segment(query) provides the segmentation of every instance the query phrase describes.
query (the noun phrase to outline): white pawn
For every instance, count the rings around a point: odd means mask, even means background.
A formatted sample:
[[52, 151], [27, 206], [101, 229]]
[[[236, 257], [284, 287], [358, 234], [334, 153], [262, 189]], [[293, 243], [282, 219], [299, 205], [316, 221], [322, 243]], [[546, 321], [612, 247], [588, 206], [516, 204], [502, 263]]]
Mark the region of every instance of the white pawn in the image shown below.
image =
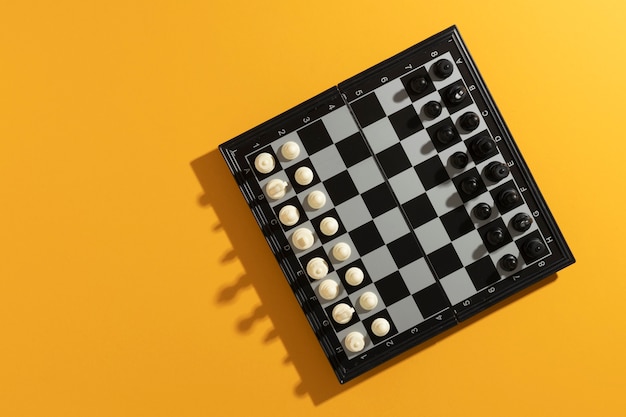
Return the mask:
[[359, 352], [363, 350], [365, 346], [365, 339], [363, 335], [359, 332], [354, 331], [348, 334], [345, 339], [345, 343], [346, 349], [351, 352], [355, 353]]
[[340, 261], [344, 261], [348, 259], [350, 257], [351, 253], [351, 249], [349, 245], [347, 243], [343, 242], [339, 242], [333, 247], [332, 252], [333, 255], [336, 260]]
[[320, 283], [318, 289], [320, 296], [326, 300], [333, 300], [338, 296], [339, 292], [339, 287], [338, 283], [330, 279], [326, 279]]
[[269, 197], [274, 200], [277, 200], [285, 196], [288, 183], [280, 179], [271, 179], [266, 186], [266, 191]]
[[258, 155], [255, 159], [255, 168], [261, 173], [265, 174], [271, 172], [275, 167], [275, 162], [273, 156], [267, 152], [263, 152]]
[[292, 160], [298, 157], [300, 153], [300, 149], [299, 145], [295, 142], [291, 141], [287, 142], [281, 146], [281, 155], [288, 160]]
[[345, 278], [347, 283], [353, 286], [357, 286], [361, 284], [362, 283], [364, 278], [364, 274], [362, 270], [360, 268], [356, 267], [352, 267], [347, 270], [345, 274]]
[[300, 228], [295, 230], [292, 236], [292, 240], [293, 244], [297, 249], [304, 250], [308, 249], [312, 246], [314, 242], [314, 238], [313, 233], [309, 229], [305, 228]]
[[307, 200], [308, 204], [314, 209], [319, 209], [323, 207], [326, 203], [326, 197], [325, 195], [322, 191], [316, 190], [314, 191], [313, 191], [308, 195]]
[[326, 217], [321, 221], [320, 225], [320, 229], [323, 234], [327, 236], [331, 236], [338, 232], [339, 225], [337, 221], [337, 220], [331, 217]]
[[296, 170], [294, 176], [297, 183], [303, 186], [307, 185], [311, 183], [314, 177], [313, 173], [311, 169], [307, 167], [301, 167]]
[[378, 304], [378, 298], [375, 293], [369, 291], [364, 293], [359, 297], [359, 303], [362, 308], [369, 311], [370, 310], [374, 309]]
[[325, 277], [328, 273], [328, 265], [325, 260], [319, 257], [315, 257], [310, 260], [307, 264], [307, 272], [310, 277], [314, 279], [320, 279]]
[[337, 323], [341, 324], [345, 324], [350, 322], [355, 311], [352, 307], [344, 303], [340, 303], [333, 308], [332, 313], [333, 318]]
[[371, 329], [373, 333], [377, 336], [381, 337], [386, 335], [389, 333], [390, 329], [390, 325], [388, 321], [386, 319], [382, 318], [377, 318], [372, 322]]
[[300, 217], [298, 209], [292, 205], [286, 205], [280, 210], [279, 214], [279, 218], [281, 222], [286, 226], [293, 226], [298, 222]]

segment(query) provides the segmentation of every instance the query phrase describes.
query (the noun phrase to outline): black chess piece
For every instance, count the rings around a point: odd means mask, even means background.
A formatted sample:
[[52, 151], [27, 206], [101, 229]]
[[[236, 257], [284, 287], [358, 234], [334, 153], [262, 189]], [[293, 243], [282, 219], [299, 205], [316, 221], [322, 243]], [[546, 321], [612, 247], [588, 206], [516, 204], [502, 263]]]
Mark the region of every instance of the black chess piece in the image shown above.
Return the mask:
[[516, 189], [512, 188], [507, 188], [499, 193], [497, 197], [500, 204], [504, 209], [510, 209], [517, 206], [520, 201], [521, 201], [521, 197], [519, 193]]
[[473, 212], [474, 216], [478, 219], [480, 220], [484, 220], [488, 219], [491, 215], [492, 214], [492, 210], [489, 204], [485, 203], [479, 203], [478, 205], [474, 207]]
[[533, 221], [531, 217], [528, 214], [524, 213], [518, 213], [512, 220], [512, 225], [515, 230], [520, 232], [524, 232], [528, 230], [530, 228]]
[[453, 141], [457, 138], [457, 134], [455, 130], [452, 126], [446, 125], [438, 129], [436, 133], [436, 137], [439, 142], [443, 144], [447, 144]]
[[446, 59], [441, 59], [435, 63], [433, 67], [433, 71], [435, 75], [441, 79], [448, 78], [453, 73], [454, 69], [452, 62]]
[[478, 179], [477, 178], [472, 176], [467, 178], [462, 181], [460, 185], [462, 192], [468, 195], [472, 195], [478, 189], [479, 185]]
[[420, 94], [424, 92], [428, 87], [428, 81], [423, 77], [415, 77], [409, 81], [409, 86], [412, 91], [416, 94]]
[[496, 150], [496, 145], [492, 138], [486, 135], [485, 135], [476, 139], [472, 144], [471, 149], [474, 155], [477, 159], [481, 159], [486, 157], [492, 154]]
[[459, 169], [463, 169], [468, 164], [469, 160], [469, 159], [466, 153], [459, 151], [457, 152], [456, 152], [450, 156], [450, 162], [453, 167]]
[[466, 88], [462, 85], [455, 85], [449, 89], [447, 93], [447, 97], [448, 101], [452, 104], [458, 104], [462, 102], [466, 97], [468, 93]]
[[442, 112], [442, 108], [441, 104], [437, 101], [429, 101], [429, 102], [425, 104], [423, 109], [426, 116], [433, 119], [439, 116]]
[[485, 177], [493, 182], [497, 182], [507, 177], [510, 171], [508, 166], [500, 161], [495, 161], [488, 164], [485, 169]]
[[480, 122], [480, 118], [476, 113], [472, 112], [467, 112], [462, 115], [459, 120], [460, 125], [465, 131], [470, 132], [475, 130], [479, 126]]
[[545, 251], [546, 247], [542, 240], [538, 238], [533, 238], [528, 241], [524, 244], [522, 249], [524, 253], [528, 258], [535, 259], [541, 256]]
[[504, 230], [500, 227], [496, 227], [487, 231], [486, 236], [487, 241], [492, 245], [496, 246], [503, 242], [506, 236]]
[[517, 268], [518, 264], [518, 258], [511, 254], [506, 254], [508, 255], [504, 255], [499, 261], [499, 264], [502, 269], [508, 272], [514, 271]]

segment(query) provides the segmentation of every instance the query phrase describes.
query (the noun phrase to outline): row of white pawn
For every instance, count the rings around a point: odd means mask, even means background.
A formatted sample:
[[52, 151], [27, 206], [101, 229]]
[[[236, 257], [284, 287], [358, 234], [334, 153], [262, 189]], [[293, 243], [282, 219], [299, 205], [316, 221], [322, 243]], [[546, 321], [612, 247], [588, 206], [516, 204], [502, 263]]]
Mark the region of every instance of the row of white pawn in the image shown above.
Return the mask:
[[[339, 303], [333, 309], [331, 313], [333, 320], [340, 324], [346, 324], [351, 321], [355, 313], [355, 309], [347, 303]], [[327, 300], [333, 300], [338, 296], [340, 291], [338, 283], [331, 279], [325, 279], [318, 285], [318, 292], [321, 297]], [[363, 350], [366, 344], [364, 335], [361, 332], [355, 331], [349, 333], [344, 340], [345, 348], [352, 352], [359, 352]], [[312, 258], [307, 265], [307, 272], [313, 277], [319, 274], [325, 276], [328, 271], [328, 267], [323, 258]], [[375, 309], [379, 302], [378, 297], [374, 292], [366, 291], [358, 299], [359, 306], [367, 311]], [[380, 338], [388, 334], [391, 328], [389, 321], [384, 318], [377, 318], [371, 323], [371, 332]], [[363, 271], [357, 267], [350, 267], [345, 274], [345, 280], [349, 285], [356, 286], [360, 285], [364, 278]]]
[[[314, 237], [312, 231], [304, 227], [295, 230], [292, 236], [292, 242], [295, 247], [301, 250], [309, 249], [314, 243]], [[307, 274], [317, 280], [326, 277], [328, 273], [328, 265], [322, 257], [316, 257], [307, 262]], [[287, 191], [288, 183], [281, 179], [275, 178], [267, 182], [265, 189], [269, 199], [277, 200], [283, 198]], [[354, 308], [345, 303], [339, 303], [333, 308], [332, 313], [333, 320], [340, 324], [346, 324], [350, 322], [355, 312]], [[347, 350], [354, 352], [361, 352], [365, 346], [365, 336], [360, 332], [354, 331], [347, 334], [344, 341]], [[325, 279], [318, 287], [318, 292], [323, 299], [334, 300], [339, 294], [339, 284], [331, 279]], [[272, 172], [275, 167], [274, 157], [270, 153], [262, 152], [255, 159], [255, 167], [260, 173], [265, 174]], [[285, 226], [292, 226], [299, 221], [300, 213], [294, 205], [287, 205], [280, 210], [279, 219]], [[373, 310], [378, 304], [378, 297], [374, 292], [366, 291], [359, 298], [359, 304], [365, 311]], [[300, 145], [290, 140], [281, 146], [281, 155], [288, 160], [292, 160], [298, 157], [300, 153]], [[314, 177], [312, 170], [305, 166], [297, 169], [293, 176], [297, 183], [303, 186], [309, 185]], [[344, 242], [339, 242], [332, 248], [332, 256], [339, 261], [346, 261], [351, 255], [351, 247]], [[326, 203], [326, 197], [321, 191], [313, 190], [307, 197], [306, 201], [311, 208], [320, 210]], [[371, 325], [371, 331], [381, 338], [390, 332], [390, 323], [385, 318], [376, 318]], [[345, 279], [348, 284], [354, 286], [360, 285], [364, 278], [363, 271], [357, 267], [353, 267], [346, 270]], [[334, 235], [338, 229], [338, 221], [331, 217], [325, 217], [320, 224], [320, 231], [328, 236]]]
[[[365, 337], [360, 331], [354, 331], [347, 334], [344, 340], [344, 344], [347, 350], [356, 353], [362, 351], [365, 347], [366, 344]], [[374, 320], [371, 325], [371, 331], [377, 336], [382, 337], [388, 334], [391, 327], [389, 321], [384, 318], [380, 317]]]
[[[277, 167], [273, 155], [267, 152], [262, 152], [255, 157], [255, 167], [257, 171], [263, 174], [267, 174], [273, 171]], [[285, 180], [275, 178], [270, 180], [266, 186], [266, 192], [269, 198], [276, 200], [282, 198], [286, 193], [288, 184]], [[290, 160], [297, 158], [300, 154], [300, 145], [290, 140], [281, 146], [281, 154], [285, 159]], [[303, 186], [309, 185], [313, 181], [314, 175], [310, 168], [303, 166], [296, 170], [294, 177], [297, 183]]]
[[[340, 324], [346, 324], [350, 322], [355, 313], [355, 309], [347, 303], [339, 303], [333, 309], [331, 313], [333, 320]], [[313, 279], [320, 279], [326, 276], [328, 272], [328, 266], [326, 262], [323, 258], [317, 257], [310, 260], [307, 264], [307, 272]], [[333, 300], [338, 296], [340, 291], [339, 284], [335, 281], [331, 279], [325, 279], [318, 285], [318, 292], [321, 297], [327, 300]], [[349, 333], [344, 340], [345, 348], [352, 352], [359, 352], [363, 350], [366, 344], [364, 335], [361, 332], [355, 331]], [[359, 306], [367, 311], [375, 309], [379, 302], [378, 297], [374, 292], [366, 291], [358, 299]], [[363, 271], [357, 267], [350, 267], [345, 274], [345, 280], [349, 285], [356, 286], [360, 285], [363, 281], [364, 275]], [[371, 325], [371, 331], [377, 336], [382, 337], [388, 334], [391, 327], [389, 322], [384, 318], [376, 318]]]
[[[272, 172], [276, 166], [274, 158], [270, 153], [266, 152], [262, 152], [255, 157], [255, 167], [260, 173], [265, 174]], [[292, 141], [289, 141], [281, 146], [280, 152], [283, 157], [288, 160], [293, 160], [297, 158], [300, 154], [300, 147], [297, 143]]]

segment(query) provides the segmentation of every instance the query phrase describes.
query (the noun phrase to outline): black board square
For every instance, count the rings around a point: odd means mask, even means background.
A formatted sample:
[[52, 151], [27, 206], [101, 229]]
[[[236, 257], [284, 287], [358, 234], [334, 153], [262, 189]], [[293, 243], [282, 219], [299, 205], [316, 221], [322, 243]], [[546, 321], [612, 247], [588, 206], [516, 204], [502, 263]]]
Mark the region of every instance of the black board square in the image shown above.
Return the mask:
[[449, 244], [433, 252], [427, 256], [431, 263], [439, 279], [440, 279], [459, 269], [463, 266], [452, 244]]
[[445, 168], [439, 157], [436, 155], [415, 166], [415, 170], [425, 189], [428, 190], [448, 180], [449, 177]]
[[345, 164], [348, 168], [362, 161], [371, 155], [369, 149], [360, 133], [358, 132], [342, 140], [336, 144], [336, 146]]
[[422, 194], [417, 197], [403, 204], [402, 207], [411, 225], [415, 229], [438, 216], [430, 201], [427, 194]]
[[482, 258], [466, 267], [469, 276], [476, 289], [480, 290], [500, 280], [500, 276], [490, 257], [487, 256]]
[[[307, 263], [312, 259], [318, 257], [324, 259], [328, 265], [328, 273], [332, 272], [334, 269], [328, 257], [325, 252], [323, 246], [316, 249], [299, 257], [299, 259], [304, 271], [306, 271]], [[307, 273], [307, 277], [311, 282], [314, 278], [309, 277]]]
[[453, 240], [469, 232], [474, 229], [474, 225], [464, 206], [460, 206], [455, 209], [439, 217], [451, 240]]
[[530, 264], [547, 255], [549, 251], [546, 243], [539, 232], [540, 231], [535, 231], [516, 241], [516, 243], [526, 263]]
[[[427, 131], [436, 150], [440, 152], [462, 141], [461, 138], [456, 127], [450, 118], [447, 118], [427, 128]], [[442, 132], [450, 132], [447, 134], [442, 136]]]
[[388, 276], [377, 281], [375, 285], [382, 299], [386, 306], [389, 306], [398, 301], [410, 295], [410, 293], [404, 282], [400, 273], [397, 271]]
[[354, 308], [348, 297], [340, 300], [325, 308], [326, 313], [329, 317], [335, 331], [338, 332], [358, 322], [359, 320], [358, 313], [354, 312], [349, 322], [342, 324], [339, 323], [334, 320], [332, 314], [333, 309], [339, 304], [346, 304], [351, 307]]
[[398, 268], [401, 268], [421, 258], [423, 254], [416, 240], [415, 236], [411, 233], [410, 233], [392, 242], [387, 245], [388, 249]]
[[[346, 230], [336, 210], [334, 208], [310, 220], [317, 234], [323, 244], [328, 242], [345, 233]], [[328, 217], [334, 218], [337, 221], [339, 226], [337, 232], [333, 235], [327, 236], [322, 232], [320, 228], [320, 224], [324, 218]]]
[[443, 310], [449, 306], [449, 302], [437, 284], [433, 284], [425, 288], [414, 294], [413, 297], [423, 317], [427, 318]]
[[[358, 259], [353, 262], [347, 265], [337, 269], [337, 273], [347, 293], [350, 294], [372, 283], [371, 278], [361, 259]], [[349, 269], [354, 267], [359, 268], [363, 273], [364, 277], [363, 281], [359, 284], [354, 286], [348, 283], [345, 278], [346, 273]]]
[[[310, 159], [308, 157], [302, 161], [285, 169], [285, 172], [288, 177], [290, 185], [293, 187], [295, 192], [299, 193], [321, 182], [314, 167]], [[303, 185], [299, 184], [295, 179], [295, 172], [302, 167], [306, 167], [310, 168], [313, 174], [313, 179], [309, 184]]]
[[477, 169], [473, 168], [453, 178], [452, 180], [462, 201], [467, 202], [485, 192], [487, 189]]
[[497, 145], [486, 130], [485, 130], [466, 140], [465, 143], [475, 163], [479, 163], [490, 158], [498, 153]]
[[395, 200], [391, 192], [387, 183], [382, 183], [377, 186], [369, 190], [364, 192], [361, 196], [373, 218], [374, 218], [390, 210], [396, 206]]
[[[369, 335], [373, 343], [376, 344], [396, 334], [397, 330], [387, 310], [383, 310], [375, 314], [362, 320], [363, 324]], [[386, 335], [381, 337], [374, 334], [371, 328], [373, 322], [378, 318], [382, 318], [388, 321], [390, 325], [390, 331]]]
[[415, 109], [412, 105], [410, 105], [388, 116], [391, 123], [399, 139], [404, 139], [423, 129], [423, 126]]
[[332, 140], [326, 128], [320, 119], [301, 129], [297, 132], [308, 154], [311, 155], [332, 144]]
[[344, 171], [323, 182], [324, 185], [334, 205], [336, 206], [344, 202], [357, 195], [358, 195], [358, 191], [348, 172], [349, 171]]
[[[511, 180], [491, 190], [494, 201], [499, 211], [503, 214], [508, 212], [517, 207], [521, 206], [524, 202], [520, 192], [517, 188], [514, 181]], [[511, 196], [515, 196], [518, 200], [510, 198]]]
[[350, 105], [361, 127], [365, 127], [385, 117], [385, 113], [375, 94], [371, 93], [352, 103]]
[[[279, 161], [276, 155], [270, 146], [265, 147], [260, 149], [256, 152], [252, 154], [247, 157], [249, 163], [252, 169], [259, 181], [273, 175], [277, 172], [281, 170], [281, 166]], [[257, 156], [262, 153], [268, 153], [273, 157], [275, 165], [273, 170], [266, 173], [262, 173], [258, 171], [255, 167], [255, 160]]]
[[383, 240], [378, 231], [374, 222], [371, 221], [349, 232], [349, 234], [359, 254], [362, 256], [384, 245]]
[[[412, 102], [413, 102], [435, 91], [436, 89], [427, 71], [424, 67], [422, 67], [401, 78], [401, 81]], [[421, 88], [416, 90], [416, 81], [422, 81], [423, 83]]]
[[[491, 252], [503, 246], [512, 241], [512, 238], [502, 218], [498, 218], [479, 228], [478, 231], [487, 250]], [[499, 240], [494, 240], [496, 238]]]
[[296, 196], [289, 199], [274, 207], [274, 211], [277, 219], [279, 215], [281, 209], [288, 205], [295, 207], [299, 213], [299, 217], [298, 221], [294, 224], [289, 226], [284, 224], [281, 222], [282, 227], [286, 230], [296, 227], [301, 224], [307, 221], [307, 217], [305, 212], [297, 196]]
[[406, 154], [401, 144], [398, 143], [377, 154], [376, 155], [379, 162], [387, 178], [390, 178], [411, 167], [411, 163]]

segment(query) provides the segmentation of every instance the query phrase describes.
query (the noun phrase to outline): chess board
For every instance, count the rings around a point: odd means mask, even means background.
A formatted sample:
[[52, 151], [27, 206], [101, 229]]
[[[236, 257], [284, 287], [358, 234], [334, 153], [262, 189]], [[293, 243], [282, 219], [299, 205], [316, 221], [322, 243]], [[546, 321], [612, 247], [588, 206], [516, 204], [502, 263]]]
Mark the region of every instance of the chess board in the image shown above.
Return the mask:
[[[340, 382], [346, 382], [574, 262], [572, 255], [456, 28], [451, 27], [243, 134], [219, 147], [242, 193]], [[269, 277], [281, 285], [280, 277]]]

